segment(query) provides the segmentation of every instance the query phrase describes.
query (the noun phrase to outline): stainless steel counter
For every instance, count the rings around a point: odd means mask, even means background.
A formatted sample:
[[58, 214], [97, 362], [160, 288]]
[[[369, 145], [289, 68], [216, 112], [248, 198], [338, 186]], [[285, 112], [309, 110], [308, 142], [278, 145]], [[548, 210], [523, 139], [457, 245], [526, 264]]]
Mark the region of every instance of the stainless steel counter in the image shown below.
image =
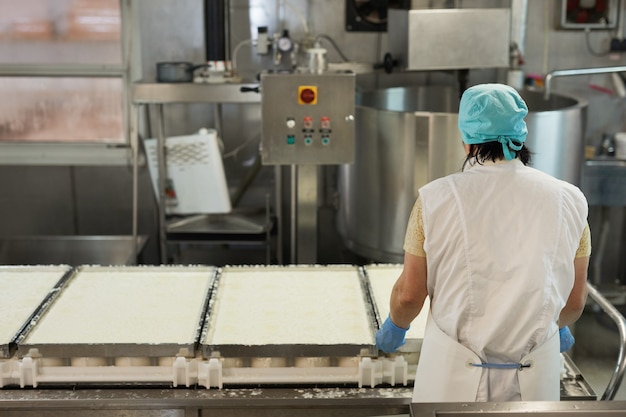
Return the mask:
[[215, 416], [225, 417], [234, 416], [337, 416], [347, 417], [358, 416], [408, 414], [412, 388], [299, 388], [295, 389], [250, 388], [246, 389], [209, 390], [199, 389], [94, 389], [72, 390], [0, 390], [0, 415], [5, 416], [96, 416], [100, 417], [119, 416]]
[[215, 390], [192, 389], [90, 389], [46, 390], [0, 390], [0, 413], [3, 417], [24, 416], [76, 416], [97, 417], [120, 416], [131, 417], [212, 416], [228, 417], [243, 416], [294, 416], [319, 417], [340, 416], [345, 417], [394, 415], [433, 416], [462, 417], [488, 413], [491, 417], [514, 416], [530, 414], [539, 417], [555, 415], [562, 416], [616, 416], [626, 412], [626, 401], [576, 401], [542, 402], [478, 403], [433, 403], [411, 404], [412, 388], [313, 388], [292, 389], [278, 388], [254, 388]]
[[535, 417], [557, 416], [562, 417], [576, 416], [585, 417], [618, 416], [626, 414], [626, 402], [622, 401], [577, 401], [573, 402], [521, 402], [499, 403], [426, 403], [410, 405], [412, 417], [435, 417], [439, 416], [454, 417], [468, 417], [486, 414], [492, 417], [519, 416], [531, 414]]
[[[0, 238], [0, 264], [29, 265], [33, 264], [46, 265], [54, 265], [65, 264], [73, 266], [86, 265], [131, 265], [135, 263], [133, 252], [134, 246], [132, 236], [119, 235], [81, 236], [16, 236]], [[136, 236], [136, 252], [140, 254], [147, 240], [147, 236]]]
[[259, 93], [250, 91], [242, 92], [242, 88], [251, 88], [255, 86], [239, 84], [213, 84], [191, 83], [178, 83], [174, 84], [166, 83], [140, 83], [133, 84], [132, 91], [132, 101], [136, 104], [158, 104], [181, 103], [194, 103], [198, 102], [213, 103], [261, 103], [261, 96]]
[[581, 188], [585, 194], [590, 206], [626, 206], [626, 160], [622, 160], [610, 157], [606, 157], [586, 161], [583, 167]]

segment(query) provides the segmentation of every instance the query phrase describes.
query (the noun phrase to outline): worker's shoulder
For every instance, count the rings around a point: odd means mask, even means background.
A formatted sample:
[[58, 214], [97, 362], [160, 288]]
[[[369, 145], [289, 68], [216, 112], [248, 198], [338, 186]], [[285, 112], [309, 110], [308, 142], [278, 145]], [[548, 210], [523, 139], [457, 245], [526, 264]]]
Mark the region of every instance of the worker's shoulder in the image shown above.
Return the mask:
[[450, 186], [451, 179], [456, 176], [463, 173], [454, 173], [446, 176], [434, 179], [428, 182], [421, 187], [420, 188], [420, 193], [422, 189], [423, 190], [428, 191], [430, 190], [446, 188]]
[[561, 179], [555, 177], [549, 174], [532, 167], [525, 167], [528, 173], [534, 176], [536, 181], [545, 187], [557, 191], [575, 204], [587, 205], [587, 201], [585, 196], [581, 189], [576, 185]]
[[524, 168], [527, 172], [532, 174], [538, 178], [542, 182], [546, 184], [552, 184], [552, 185], [574, 193], [578, 193], [582, 194], [582, 192], [577, 185], [573, 184], [569, 182], [558, 178], [545, 172], [533, 167], [529, 166], [525, 166]]

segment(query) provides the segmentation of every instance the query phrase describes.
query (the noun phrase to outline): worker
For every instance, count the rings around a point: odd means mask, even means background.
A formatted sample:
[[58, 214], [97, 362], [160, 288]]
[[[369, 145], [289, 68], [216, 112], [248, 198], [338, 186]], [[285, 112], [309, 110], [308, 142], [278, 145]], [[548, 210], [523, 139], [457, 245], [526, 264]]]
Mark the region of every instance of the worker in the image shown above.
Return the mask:
[[392, 290], [389, 315], [376, 335], [377, 347], [384, 352], [394, 352], [404, 343], [406, 331], [429, 296], [430, 308], [414, 385], [413, 402], [558, 401], [560, 397], [561, 352], [574, 344], [569, 328], [582, 314], [587, 295], [586, 283], [591, 244], [587, 219], [588, 205], [583, 193], [576, 187], [528, 166], [532, 154], [525, 144], [527, 129], [524, 119], [528, 112], [527, 105], [515, 89], [502, 84], [482, 84], [468, 88], [461, 97], [458, 124], [467, 156], [462, 171], [430, 182], [421, 188], [410, 216], [405, 237], [403, 269]]

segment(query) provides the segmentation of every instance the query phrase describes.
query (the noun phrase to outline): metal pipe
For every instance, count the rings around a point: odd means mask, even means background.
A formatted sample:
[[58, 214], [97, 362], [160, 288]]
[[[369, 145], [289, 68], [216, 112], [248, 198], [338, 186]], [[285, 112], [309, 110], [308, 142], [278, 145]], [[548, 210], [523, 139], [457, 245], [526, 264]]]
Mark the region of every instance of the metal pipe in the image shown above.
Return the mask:
[[552, 80], [557, 77], [585, 75], [602, 74], [617, 73], [622, 72], [626, 72], [626, 66], [620, 66], [616, 67], [604, 67], [592, 68], [576, 69], [554, 70], [547, 74], [544, 78], [544, 99], [548, 100], [550, 97]]
[[528, 9], [528, 0], [512, 0], [511, 7], [511, 41], [516, 43], [521, 54], [523, 55], [525, 51], [525, 44]]
[[622, 0], [618, 0], [618, 15], [617, 19], [618, 19], [616, 31], [616, 36], [621, 39], [623, 39], [624, 27], [624, 18], [623, 14], [624, 6], [624, 1]]
[[614, 372], [601, 399], [602, 400], [613, 400], [622, 382], [626, 368], [626, 320], [620, 312], [591, 284], [587, 282], [587, 287], [589, 295], [616, 324], [618, 328], [620, 340], [620, 346], [618, 358]]
[[283, 211], [282, 202], [283, 194], [282, 166], [277, 165], [274, 167], [275, 189], [275, 210], [277, 229], [277, 240], [276, 244], [277, 252], [277, 263], [282, 266], [283, 263], [283, 235], [284, 231], [283, 218]]
[[204, 7], [205, 18], [204, 23], [206, 50], [206, 61], [226, 61], [226, 25], [225, 0], [205, 0]]
[[130, 144], [132, 159], [132, 234], [133, 243], [132, 246], [131, 258], [134, 265], [138, 265], [138, 253], [139, 255], [138, 244], [138, 179], [139, 149], [138, 118], [139, 116], [138, 105], [132, 104], [130, 107]]
[[167, 264], [168, 260], [166, 236], [166, 211], [167, 197], [165, 192], [167, 180], [166, 151], [166, 142], [164, 120], [163, 104], [156, 104], [156, 106], [157, 144], [158, 186], [159, 189], [158, 196], [158, 220], [159, 234], [160, 256], [161, 264]]
[[593, 281], [595, 285], [601, 284], [602, 270], [603, 254], [605, 253], [607, 240], [610, 230], [611, 225], [610, 222], [610, 207], [606, 206], [601, 206], [601, 222], [600, 235], [598, 240], [597, 249], [594, 242], [594, 253], [595, 255], [593, 259]]
[[297, 192], [298, 194], [297, 186], [298, 166], [294, 164], [291, 165], [290, 178], [291, 181], [290, 194], [291, 203], [290, 208], [291, 219], [290, 228], [290, 261], [293, 265], [297, 263], [297, 237], [296, 233], [297, 227]]

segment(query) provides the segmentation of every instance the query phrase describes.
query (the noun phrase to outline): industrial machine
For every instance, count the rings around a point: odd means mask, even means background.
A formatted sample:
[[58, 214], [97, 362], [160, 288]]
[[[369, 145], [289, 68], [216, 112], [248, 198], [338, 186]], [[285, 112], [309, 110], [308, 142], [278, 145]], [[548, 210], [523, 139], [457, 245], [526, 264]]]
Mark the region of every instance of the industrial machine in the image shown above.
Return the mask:
[[[407, 413], [412, 391], [411, 386], [425, 328], [425, 317], [416, 318], [405, 344], [397, 354], [382, 355], [375, 349], [374, 335], [387, 310], [387, 300], [402, 266], [395, 264], [375, 264], [363, 266], [244, 266], [217, 268], [209, 266], [113, 267], [89, 266], [25, 266], [0, 268], [2, 329], [0, 336], [0, 410], [40, 411], [47, 408], [110, 410], [111, 415], [122, 410], [149, 410], [153, 413], [182, 408], [204, 410], [228, 408], [236, 416], [252, 407], [275, 411], [305, 407], [316, 416], [338, 408], [350, 415], [362, 415], [365, 408], [384, 414]], [[596, 400], [596, 395], [567, 355], [563, 355], [562, 398], [568, 400]], [[614, 381], [619, 385], [621, 375]]]
[[[403, 256], [402, 246], [407, 222], [419, 188], [428, 182], [451, 173], [460, 171], [465, 157], [457, 124], [458, 100], [459, 90], [448, 86], [392, 87], [357, 94], [356, 119], [356, 158], [353, 164], [342, 165], [340, 169], [338, 229], [347, 246], [366, 259], [381, 262], [402, 262]], [[523, 90], [522, 95], [529, 107], [527, 145], [533, 153], [531, 165], [560, 179], [576, 184], [580, 183], [583, 160], [585, 123], [587, 104], [585, 100], [554, 94], [546, 101], [540, 92]]]
[[317, 260], [319, 188], [318, 181], [320, 166], [353, 163], [355, 147], [354, 107], [355, 74], [348, 71], [326, 71], [325, 50], [316, 48], [309, 50], [308, 71], [283, 74], [263, 74], [261, 79], [263, 135], [260, 149], [263, 165], [291, 166], [290, 207], [291, 216], [290, 231], [290, 262], [316, 264]]

